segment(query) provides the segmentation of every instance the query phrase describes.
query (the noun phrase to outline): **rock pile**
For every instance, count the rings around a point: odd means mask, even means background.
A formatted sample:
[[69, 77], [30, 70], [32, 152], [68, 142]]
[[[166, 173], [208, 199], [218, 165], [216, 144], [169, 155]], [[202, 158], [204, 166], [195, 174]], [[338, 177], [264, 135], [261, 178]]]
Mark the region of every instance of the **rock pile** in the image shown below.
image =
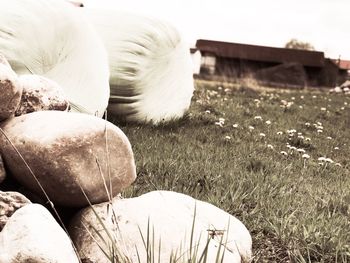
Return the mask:
[[[182, 194], [163, 191], [152, 192], [136, 198], [122, 199], [118, 194], [135, 180], [136, 176], [134, 157], [129, 140], [119, 128], [105, 120], [86, 114], [69, 112], [67, 100], [56, 83], [38, 76], [17, 76], [2, 56], [0, 59], [0, 190], [8, 178], [16, 180], [26, 192], [32, 192], [34, 196], [39, 196], [56, 212], [55, 206], [59, 205], [66, 209], [74, 206], [77, 212], [69, 225], [70, 233], [77, 250], [75, 250], [63, 224], [59, 225], [53, 216], [44, 206], [32, 203], [27, 197], [15, 192], [0, 192], [0, 263], [30, 262], [47, 263], [55, 262], [60, 263], [91, 262], [98, 263], [111, 262], [103, 252], [112, 253], [109, 249], [114, 246], [121, 257], [137, 263], [139, 255], [142, 262], [147, 262], [147, 252], [142, 241], [151, 227], [160, 250], [154, 249], [162, 262], [167, 262], [174, 251], [182, 252], [179, 246], [182, 242], [184, 253], [190, 245], [190, 234], [193, 229], [193, 242], [198, 250], [208, 249], [208, 262], [214, 262], [218, 249], [225, 252], [224, 262], [243, 262], [250, 259], [252, 241], [249, 232], [239, 220], [214, 206]], [[185, 252], [180, 258], [185, 260], [192, 256]]]

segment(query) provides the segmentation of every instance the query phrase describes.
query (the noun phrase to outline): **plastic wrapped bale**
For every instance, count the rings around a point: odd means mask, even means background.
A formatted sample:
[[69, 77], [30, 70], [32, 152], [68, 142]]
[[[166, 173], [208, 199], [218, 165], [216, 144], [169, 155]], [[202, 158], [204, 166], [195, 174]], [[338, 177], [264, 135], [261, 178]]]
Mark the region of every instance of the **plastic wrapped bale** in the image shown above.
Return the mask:
[[104, 42], [108, 53], [110, 70], [110, 85], [111, 91], [108, 109], [108, 114], [116, 115], [128, 121], [159, 123], [165, 121], [181, 118], [189, 107], [194, 88], [191, 58], [189, 48], [177, 30], [169, 23], [146, 17], [110, 10], [101, 10], [82, 8], [85, 12]]
[[101, 116], [103, 115], [108, 104], [109, 94], [109, 72], [107, 54], [104, 46], [94, 28], [86, 19], [82, 9], [76, 8], [71, 4], [65, 1], [53, 0], [0, 0], [0, 51], [8, 60], [14, 70], [20, 74], [33, 74], [42, 75], [57, 82], [63, 89], [71, 105], [74, 110]]

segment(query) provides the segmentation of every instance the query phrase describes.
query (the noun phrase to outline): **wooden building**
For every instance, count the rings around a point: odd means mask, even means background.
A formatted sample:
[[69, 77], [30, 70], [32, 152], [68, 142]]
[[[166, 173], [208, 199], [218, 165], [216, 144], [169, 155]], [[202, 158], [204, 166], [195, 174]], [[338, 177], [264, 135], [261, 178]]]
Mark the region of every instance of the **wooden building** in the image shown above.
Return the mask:
[[340, 73], [341, 77], [346, 79], [349, 80], [350, 80], [350, 60], [346, 60], [336, 59], [338, 60], [333, 59], [332, 61], [337, 65], [340, 71]]
[[[261, 78], [262, 75], [267, 82], [280, 82], [284, 84], [288, 84], [302, 86], [334, 86], [339, 78], [339, 71], [336, 64], [329, 60], [325, 59], [324, 52], [303, 50], [280, 48], [224, 42], [198, 39], [195, 47], [201, 52], [201, 62], [200, 75], [205, 77], [216, 76], [228, 78], [234, 78], [252, 77]], [[296, 79], [301, 77], [305, 79]]]

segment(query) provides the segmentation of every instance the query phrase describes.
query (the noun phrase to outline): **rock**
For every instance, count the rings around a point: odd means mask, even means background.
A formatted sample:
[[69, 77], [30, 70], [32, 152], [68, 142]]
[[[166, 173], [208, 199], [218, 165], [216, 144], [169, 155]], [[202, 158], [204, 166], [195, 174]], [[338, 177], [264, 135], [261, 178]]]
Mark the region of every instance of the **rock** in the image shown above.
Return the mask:
[[5, 180], [6, 176], [6, 171], [4, 165], [3, 160], [0, 154], [0, 184]]
[[64, 111], [68, 110], [69, 106], [68, 102], [65, 98], [62, 88], [58, 84], [51, 80], [42, 76], [36, 75], [23, 75], [18, 78], [23, 88], [20, 104], [15, 113], [15, 116], [18, 116], [32, 112], [38, 111], [49, 110], [55, 110]]
[[[136, 198], [126, 199], [114, 198], [112, 207], [107, 203], [100, 204], [89, 207], [77, 214], [70, 224], [69, 229], [71, 237], [81, 257], [96, 263], [105, 263], [110, 262], [103, 253], [96, 242], [106, 250], [107, 248], [99, 236], [110, 246], [111, 240], [107, 235], [104, 227], [108, 229], [109, 234], [114, 237], [114, 242], [119, 252], [133, 262], [139, 262], [137, 253], [139, 253], [141, 262], [148, 262], [145, 247], [142, 241], [142, 236], [152, 244], [155, 258], [158, 262], [158, 249], [161, 248], [160, 255], [160, 262], [169, 262], [172, 253], [177, 253], [180, 262], [188, 262], [194, 211], [195, 215], [193, 246], [192, 253], [196, 250], [195, 246], [198, 242], [198, 256], [202, 253], [208, 241], [209, 241], [207, 262], [215, 262], [218, 249], [221, 245], [221, 252], [225, 251], [224, 262], [248, 262], [251, 258], [251, 250], [252, 242], [251, 237], [247, 229], [239, 220], [220, 209], [208, 203], [196, 200], [186, 195], [173, 192], [161, 191], [154, 191]], [[104, 225], [96, 218], [95, 213], [97, 213]], [[87, 226], [88, 232], [84, 226]]]
[[6, 224], [9, 218], [13, 215], [15, 211], [22, 207], [31, 203], [26, 197], [19, 193], [15, 192], [6, 192], [0, 191], [0, 232]]
[[116, 126], [100, 118], [85, 114], [59, 111], [40, 111], [27, 114], [7, 120], [0, 125], [12, 143], [16, 147], [17, 152], [4, 136], [0, 134], [0, 149], [9, 172], [23, 185], [30, 190], [38, 194], [43, 194], [38, 184], [18, 153], [22, 156], [50, 198], [52, 202], [65, 206], [86, 206], [88, 202], [82, 192], [82, 188], [92, 203], [99, 203], [109, 200], [106, 189], [112, 190], [111, 196], [115, 196], [132, 183], [136, 177], [135, 165], [131, 146], [125, 134]]
[[304, 88], [307, 82], [307, 76], [305, 71], [302, 65], [298, 63], [285, 63], [280, 65], [279, 65], [260, 70], [256, 72], [255, 77], [260, 83], [273, 86], [277, 86], [282, 87], [281, 86], [291, 87]]
[[0, 92], [1, 96], [0, 97], [0, 121], [4, 120], [12, 116], [17, 108], [20, 102], [22, 90], [22, 88], [18, 80], [17, 74], [13, 71], [4, 56], [0, 55]]
[[75, 253], [70, 240], [67, 235], [50, 214], [43, 206], [36, 204], [30, 204], [21, 208], [14, 213], [0, 234], [0, 262], [3, 263], [28, 262], [43, 263], [78, 263], [79, 261]]

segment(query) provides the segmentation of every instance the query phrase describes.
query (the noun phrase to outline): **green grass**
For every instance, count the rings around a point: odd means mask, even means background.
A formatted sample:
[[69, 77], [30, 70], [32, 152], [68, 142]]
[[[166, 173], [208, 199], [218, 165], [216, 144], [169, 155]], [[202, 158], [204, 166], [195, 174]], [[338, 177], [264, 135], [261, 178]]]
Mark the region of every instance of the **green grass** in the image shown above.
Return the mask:
[[[350, 147], [350, 97], [313, 90], [268, 90], [258, 91], [245, 86], [236, 87], [226, 84], [203, 82], [197, 81], [197, 86], [189, 113], [180, 121], [158, 126], [116, 123], [128, 137], [133, 147], [138, 173], [137, 181], [123, 194], [128, 197], [135, 196], [154, 190], [171, 190], [187, 194], [198, 199], [210, 202], [240, 219], [251, 232], [253, 239], [254, 262], [350, 262], [350, 167], [348, 154]], [[303, 153], [296, 150], [301, 148], [311, 157], [307, 159], [302, 157]], [[328, 162], [318, 160], [319, 156], [329, 158]], [[288, 153], [283, 155], [281, 151]]]

